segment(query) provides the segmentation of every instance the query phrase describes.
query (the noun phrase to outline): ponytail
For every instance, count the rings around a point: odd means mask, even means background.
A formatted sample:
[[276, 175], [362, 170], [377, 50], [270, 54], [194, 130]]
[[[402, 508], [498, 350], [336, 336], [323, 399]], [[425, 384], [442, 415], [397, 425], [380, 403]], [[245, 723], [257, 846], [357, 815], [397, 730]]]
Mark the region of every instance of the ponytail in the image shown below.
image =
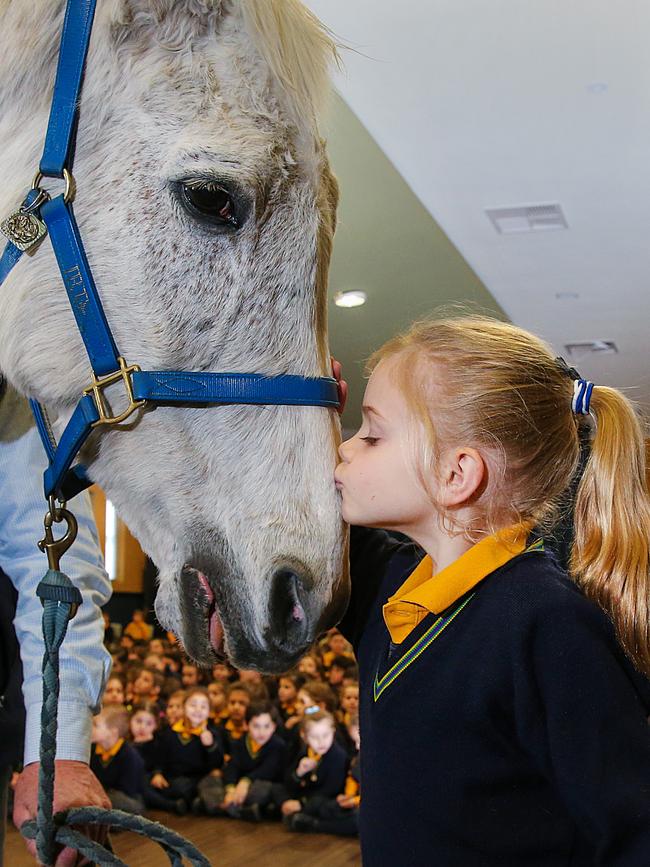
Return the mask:
[[[571, 493], [579, 461], [588, 390], [574, 393], [575, 371], [559, 360], [543, 341], [515, 326], [482, 316], [425, 320], [385, 344], [369, 361], [370, 371], [386, 359], [394, 359], [391, 373], [414, 417], [413, 464], [422, 487], [438, 509], [429, 481], [436, 480], [442, 449], [462, 442], [479, 450], [489, 469], [486, 486], [473, 504], [475, 521], [456, 522], [456, 515], [440, 511], [443, 519], [470, 538], [517, 523], [529, 523], [543, 529], [552, 527]], [[594, 427], [590, 450], [574, 502], [574, 539], [568, 571], [586, 595], [607, 613], [614, 625], [619, 643], [638, 669], [650, 677], [650, 497], [647, 484], [644, 431], [632, 405], [619, 391], [605, 387], [594, 387], [590, 399]]]
[[574, 519], [574, 540], [570, 563], [570, 572], [585, 594], [602, 608], [613, 621], [619, 642], [638, 669], [650, 677], [650, 499], [646, 478], [646, 455], [643, 429], [631, 403], [617, 390], [605, 387], [595, 387], [591, 399], [591, 409], [596, 423], [590, 452], [576, 496]]

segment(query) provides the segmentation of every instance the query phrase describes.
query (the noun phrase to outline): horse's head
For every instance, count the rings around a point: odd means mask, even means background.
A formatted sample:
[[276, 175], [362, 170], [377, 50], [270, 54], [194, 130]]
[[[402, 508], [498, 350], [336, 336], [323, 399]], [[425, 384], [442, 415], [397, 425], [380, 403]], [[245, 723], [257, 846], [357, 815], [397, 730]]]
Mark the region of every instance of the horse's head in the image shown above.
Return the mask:
[[[99, 4], [82, 95], [75, 165], [76, 215], [110, 326], [123, 356], [147, 370], [166, 369], [327, 375], [326, 282], [338, 193], [318, 131], [317, 118], [334, 49], [325, 32], [297, 0], [114, 0]], [[271, 671], [286, 669], [341, 613], [347, 598], [344, 536], [332, 474], [339, 431], [333, 411], [312, 407], [223, 406], [146, 409], [120, 428], [93, 435], [83, 456], [92, 476], [103, 488], [159, 568], [160, 584], [156, 608], [160, 621], [180, 635], [189, 654], [206, 664], [224, 649], [236, 664]], [[0, 367], [21, 392], [35, 397], [65, 418], [89, 380], [87, 361], [47, 242], [17, 266], [0, 293]], [[63, 3], [53, 0], [35, 22], [32, 4], [0, 0], [0, 146], [2, 217], [20, 199], [38, 161], [44, 133]], [[119, 405], [118, 387], [107, 397]]]

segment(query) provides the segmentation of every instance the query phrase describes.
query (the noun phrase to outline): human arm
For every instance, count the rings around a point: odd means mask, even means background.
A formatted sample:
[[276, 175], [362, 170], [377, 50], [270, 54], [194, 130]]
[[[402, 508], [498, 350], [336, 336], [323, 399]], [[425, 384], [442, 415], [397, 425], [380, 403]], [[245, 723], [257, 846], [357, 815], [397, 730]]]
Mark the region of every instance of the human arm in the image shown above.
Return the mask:
[[[36, 429], [27, 420], [25, 403], [9, 390], [0, 407], [0, 476], [4, 490], [0, 503], [0, 565], [10, 578], [18, 593], [15, 624], [24, 670], [23, 692], [27, 715], [24, 763], [26, 768], [17, 782], [14, 821], [19, 825], [36, 814], [40, 719], [42, 699], [42, 607], [35, 593], [36, 587], [46, 570], [48, 563], [35, 544], [43, 535], [43, 517], [47, 506], [42, 491], [42, 474], [46, 460]], [[103, 648], [103, 621], [99, 607], [110, 597], [110, 583], [103, 568], [88, 495], [82, 495], [74, 501], [73, 510], [79, 522], [79, 537], [62, 562], [62, 567], [81, 591], [84, 601], [70, 625], [60, 655], [61, 699], [59, 703], [59, 732], [57, 742], [57, 777], [55, 789], [55, 810], [83, 804], [107, 806], [108, 802], [98, 782], [88, 767], [92, 713], [98, 706], [111, 659]], [[56, 864], [69, 863], [73, 853], [66, 849]]]
[[210, 771], [214, 771], [222, 768], [224, 763], [224, 748], [220, 732], [215, 728], [210, 727], [200, 734], [200, 738], [206, 754], [206, 768]]
[[306, 756], [301, 758], [296, 769], [295, 774], [297, 778], [302, 778], [316, 768], [317, 764], [316, 760], [315, 760]]
[[144, 771], [144, 762], [139, 752], [131, 745], [127, 743], [123, 748], [128, 750], [128, 761], [125, 762], [123, 771], [120, 776], [120, 790], [132, 798], [142, 794]]
[[399, 576], [412, 570], [424, 554], [414, 543], [399, 541], [384, 530], [380, 529], [350, 526], [350, 561], [351, 595], [347, 611], [337, 628], [356, 649], [359, 640], [364, 628], [367, 616], [388, 574]]
[[[0, 501], [0, 564], [11, 580], [18, 593], [15, 627], [20, 647], [24, 673], [23, 692], [27, 716], [24, 765], [38, 761], [42, 696], [42, 606], [34, 591], [47, 569], [47, 560], [35, 545], [43, 536], [43, 518], [47, 506], [42, 491], [42, 473], [46, 460], [36, 428], [14, 431], [0, 428], [0, 474], [4, 493]], [[83, 603], [68, 627], [68, 632], [60, 653], [61, 698], [59, 702], [57, 759], [88, 762], [90, 753], [91, 718], [98, 709], [106, 677], [110, 668], [110, 658], [103, 645], [103, 621], [100, 608], [110, 598], [111, 586], [103, 566], [89, 495], [81, 493], [70, 506], [79, 524], [77, 540], [63, 558], [61, 567], [81, 591]]]
[[247, 771], [246, 775], [251, 781], [258, 780], [265, 780], [273, 782], [278, 782], [282, 779], [282, 775], [287, 759], [287, 751], [286, 746], [279, 736], [275, 735], [264, 750], [262, 755], [253, 768]]

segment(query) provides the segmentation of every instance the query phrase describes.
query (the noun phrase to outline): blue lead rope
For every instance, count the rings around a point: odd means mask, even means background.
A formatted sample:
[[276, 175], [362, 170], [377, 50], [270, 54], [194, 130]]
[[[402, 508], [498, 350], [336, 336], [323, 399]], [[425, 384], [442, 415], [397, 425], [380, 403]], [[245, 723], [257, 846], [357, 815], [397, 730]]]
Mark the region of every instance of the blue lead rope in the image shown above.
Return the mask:
[[43, 629], [45, 648], [43, 663], [43, 699], [41, 721], [39, 788], [37, 819], [23, 824], [20, 830], [24, 837], [36, 840], [38, 858], [45, 866], [54, 864], [58, 846], [69, 846], [101, 865], [127, 866], [124, 862], [101, 845], [67, 825], [101, 824], [132, 831], [147, 837], [160, 844], [167, 854], [172, 867], [182, 867], [184, 858], [194, 867], [210, 867], [210, 863], [195, 846], [181, 836], [158, 823], [121, 811], [91, 807], [77, 808], [53, 815], [53, 804], [59, 685], [59, 651], [66, 634], [69, 621], [82, 601], [81, 593], [63, 572], [50, 568], [36, 590], [44, 606]]

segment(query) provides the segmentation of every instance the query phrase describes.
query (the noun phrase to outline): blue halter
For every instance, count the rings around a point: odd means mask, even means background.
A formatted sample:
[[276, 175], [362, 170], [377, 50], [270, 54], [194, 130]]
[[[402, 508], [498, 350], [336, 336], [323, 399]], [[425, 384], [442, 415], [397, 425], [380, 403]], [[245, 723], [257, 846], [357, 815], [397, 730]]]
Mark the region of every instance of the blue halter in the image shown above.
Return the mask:
[[[337, 383], [333, 377], [310, 378], [294, 375], [269, 376], [255, 374], [172, 371], [143, 371], [136, 365], [127, 364], [116, 347], [89, 267], [72, 208], [74, 182], [71, 172], [79, 96], [97, 0], [68, 0], [47, 134], [39, 171], [19, 211], [2, 224], [2, 231], [10, 239], [0, 260], [0, 285], [20, 258], [24, 249], [31, 249], [47, 233], [50, 237], [61, 275], [92, 369], [93, 379], [81, 398], [57, 445], [43, 408], [36, 400], [30, 402], [49, 462], [44, 478], [45, 497], [68, 499], [91, 484], [82, 465], [71, 465], [94, 427], [122, 423], [138, 408], [153, 403], [193, 405], [242, 404], [308, 405], [337, 408], [339, 404]], [[109, 414], [102, 392], [107, 386], [122, 381], [128, 400], [126, 409], [114, 417]], [[52, 199], [40, 186], [41, 177], [63, 178], [66, 182], [66, 191]]]

